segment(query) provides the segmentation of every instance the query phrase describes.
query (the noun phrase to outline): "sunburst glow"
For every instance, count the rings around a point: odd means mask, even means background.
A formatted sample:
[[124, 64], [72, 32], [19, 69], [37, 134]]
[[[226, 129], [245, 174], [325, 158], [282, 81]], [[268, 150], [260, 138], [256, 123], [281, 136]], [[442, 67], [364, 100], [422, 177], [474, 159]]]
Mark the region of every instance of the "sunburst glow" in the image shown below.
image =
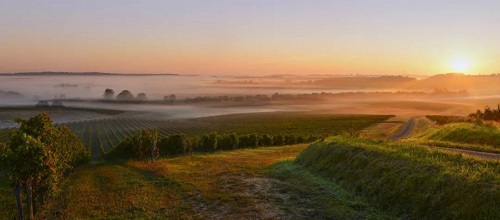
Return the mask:
[[467, 59], [463, 58], [457, 58], [452, 61], [451, 66], [453, 72], [458, 72], [462, 73], [468, 71], [470, 67], [470, 63]]

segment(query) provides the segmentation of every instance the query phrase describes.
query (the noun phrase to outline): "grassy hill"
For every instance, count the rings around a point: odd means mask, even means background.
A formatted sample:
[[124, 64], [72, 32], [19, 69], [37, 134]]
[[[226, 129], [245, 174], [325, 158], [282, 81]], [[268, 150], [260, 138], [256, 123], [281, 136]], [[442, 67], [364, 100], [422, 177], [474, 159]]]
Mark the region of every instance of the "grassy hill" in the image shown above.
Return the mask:
[[434, 140], [449, 141], [465, 143], [476, 144], [485, 144], [500, 147], [500, 129], [493, 125], [478, 124], [468, 123], [454, 123], [445, 125], [432, 133], [427, 135], [428, 139]]
[[486, 161], [440, 151], [413, 144], [405, 144], [389, 142], [379, 140], [355, 139], [337, 137], [324, 142], [314, 144], [306, 150], [296, 159], [296, 163], [341, 185], [379, 204], [385, 211], [395, 211], [405, 218], [428, 219], [432, 218], [437, 219], [494, 219], [500, 216], [500, 161]]

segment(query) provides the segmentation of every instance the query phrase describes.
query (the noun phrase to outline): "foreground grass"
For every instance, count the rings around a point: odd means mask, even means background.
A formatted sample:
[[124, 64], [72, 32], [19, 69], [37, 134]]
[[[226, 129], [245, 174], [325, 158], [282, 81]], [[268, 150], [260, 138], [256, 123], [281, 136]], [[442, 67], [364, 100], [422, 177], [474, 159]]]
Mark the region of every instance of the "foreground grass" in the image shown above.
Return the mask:
[[14, 196], [12, 189], [9, 185], [7, 180], [2, 176], [0, 176], [0, 213], [1, 219], [15, 219], [16, 217], [16, 207], [15, 203]]
[[393, 143], [379, 140], [353, 139], [337, 137], [314, 145], [306, 150], [296, 159], [296, 163], [312, 171], [337, 182], [359, 194], [364, 196], [379, 204], [384, 210], [398, 212], [406, 218], [427, 219], [494, 219], [500, 217], [500, 161], [486, 161], [430, 149], [426, 147], [412, 144]]
[[315, 174], [290, 160], [276, 163], [268, 172], [269, 176], [282, 181], [286, 185], [279, 190], [280, 196], [276, 196], [277, 203], [281, 205], [287, 213], [294, 213], [289, 216], [293, 219], [305, 219], [309, 218], [316, 219], [394, 219], [395, 217], [382, 212], [369, 205], [366, 199], [359, 197], [337, 184], [325, 178]]
[[[294, 145], [279, 147], [267, 147], [252, 149], [246, 149], [201, 155], [193, 155], [161, 160], [150, 164], [132, 161], [117, 161], [98, 164], [91, 164], [78, 168], [63, 185], [59, 194], [47, 202], [39, 218], [44, 219], [205, 219], [324, 219], [333, 218], [338, 219], [369, 218], [383, 219], [387, 216], [372, 208], [369, 204], [330, 181], [314, 175], [290, 162], [309, 145]], [[9, 191], [8, 197], [2, 193], [2, 206], [9, 207], [14, 206], [14, 199]], [[15, 210], [1, 209], [0, 216], [12, 216]]]

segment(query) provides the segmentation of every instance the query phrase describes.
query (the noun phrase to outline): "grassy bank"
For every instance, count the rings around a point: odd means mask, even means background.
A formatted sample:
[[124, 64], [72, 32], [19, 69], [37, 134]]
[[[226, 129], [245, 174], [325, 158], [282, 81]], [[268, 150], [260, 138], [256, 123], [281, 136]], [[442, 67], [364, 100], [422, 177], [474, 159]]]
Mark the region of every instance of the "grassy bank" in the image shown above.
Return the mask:
[[378, 204], [387, 211], [400, 213], [405, 218], [427, 219], [431, 218], [438, 219], [494, 219], [500, 216], [500, 161], [484, 161], [429, 149], [422, 146], [381, 141], [352, 139], [336, 137], [324, 142], [316, 143], [306, 150], [296, 159], [296, 163], [310, 170], [333, 180]]
[[442, 141], [455, 142], [460, 143], [471, 144], [488, 145], [496, 148], [500, 148], [500, 130], [497, 126], [490, 124], [463, 123], [452, 123], [443, 126], [425, 135], [424, 138], [429, 140]]
[[424, 139], [405, 139], [407, 140], [402, 140], [402, 143], [417, 144], [434, 147], [445, 148], [451, 148], [468, 150], [475, 151], [485, 152], [496, 153], [500, 153], [500, 147], [494, 147], [489, 145], [475, 144], [471, 144], [455, 142], [447, 141], [426, 140]]

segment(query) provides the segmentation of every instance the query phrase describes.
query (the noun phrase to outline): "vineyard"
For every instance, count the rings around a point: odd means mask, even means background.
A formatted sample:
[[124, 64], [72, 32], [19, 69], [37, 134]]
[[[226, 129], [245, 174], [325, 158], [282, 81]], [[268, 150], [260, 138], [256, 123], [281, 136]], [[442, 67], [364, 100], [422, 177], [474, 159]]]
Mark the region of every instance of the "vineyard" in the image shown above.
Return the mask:
[[[110, 118], [58, 124], [67, 126], [80, 138], [91, 153], [93, 160], [98, 160], [102, 158], [104, 153], [108, 152], [121, 141], [126, 138], [134, 135], [141, 130], [146, 129], [157, 129], [160, 137], [172, 134], [200, 135], [212, 132], [216, 132], [220, 134], [228, 134], [232, 133], [243, 134], [273, 135], [282, 134], [291, 134], [307, 136], [310, 135], [331, 135], [340, 134], [344, 132], [356, 132], [374, 123], [382, 122], [392, 116], [351, 115], [312, 114], [300, 113], [288, 113], [281, 112], [277, 113], [242, 114], [208, 117], [204, 118], [164, 121], [158, 120], [131, 118]], [[2, 129], [0, 132], [0, 141], [7, 142], [10, 133], [12, 129]]]

